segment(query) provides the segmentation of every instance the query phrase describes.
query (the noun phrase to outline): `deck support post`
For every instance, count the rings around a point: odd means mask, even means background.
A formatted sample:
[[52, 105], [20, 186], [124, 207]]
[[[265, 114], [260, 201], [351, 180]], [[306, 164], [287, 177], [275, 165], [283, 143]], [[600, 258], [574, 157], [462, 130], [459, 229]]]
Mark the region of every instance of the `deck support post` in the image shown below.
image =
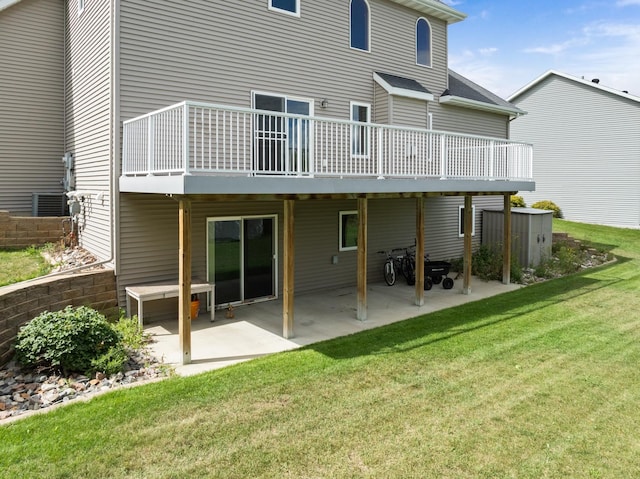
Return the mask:
[[368, 216], [368, 201], [366, 197], [357, 199], [358, 211], [358, 227], [357, 250], [357, 319], [364, 322], [367, 318], [367, 238]]
[[503, 231], [503, 277], [502, 282], [506, 285], [510, 284], [511, 268], [511, 258], [512, 250], [511, 252], [512, 239], [511, 216], [511, 194], [504, 194], [504, 220]]
[[471, 283], [472, 261], [472, 239], [473, 217], [472, 196], [466, 195], [464, 199], [464, 246], [463, 269], [463, 283], [462, 294], [468, 295], [471, 294]]
[[415, 260], [416, 258], [415, 270], [416, 282], [415, 280], [416, 295], [415, 304], [418, 306], [424, 306], [424, 289], [425, 279], [424, 275], [425, 239], [425, 209], [424, 198], [421, 196], [416, 199], [416, 243]]
[[292, 338], [294, 334], [293, 330], [294, 322], [294, 277], [295, 255], [295, 239], [294, 228], [295, 200], [284, 200], [284, 212], [283, 267], [283, 337], [286, 339]]
[[182, 196], [179, 200], [179, 336], [182, 364], [191, 364], [191, 315], [190, 307], [191, 299], [191, 267], [192, 249], [191, 226], [191, 200]]

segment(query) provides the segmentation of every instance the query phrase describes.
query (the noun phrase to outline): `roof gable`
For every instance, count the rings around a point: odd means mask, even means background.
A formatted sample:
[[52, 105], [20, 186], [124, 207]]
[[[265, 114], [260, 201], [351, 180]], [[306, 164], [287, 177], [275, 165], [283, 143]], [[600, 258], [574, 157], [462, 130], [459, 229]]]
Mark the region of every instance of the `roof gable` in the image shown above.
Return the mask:
[[520, 96], [536, 88], [540, 85], [547, 79], [552, 76], [556, 76], [597, 90], [611, 94], [640, 103], [640, 97], [615, 89], [601, 85], [597, 83], [570, 75], [554, 70], [549, 70], [543, 74], [517, 91], [508, 98], [508, 101], [513, 102]]

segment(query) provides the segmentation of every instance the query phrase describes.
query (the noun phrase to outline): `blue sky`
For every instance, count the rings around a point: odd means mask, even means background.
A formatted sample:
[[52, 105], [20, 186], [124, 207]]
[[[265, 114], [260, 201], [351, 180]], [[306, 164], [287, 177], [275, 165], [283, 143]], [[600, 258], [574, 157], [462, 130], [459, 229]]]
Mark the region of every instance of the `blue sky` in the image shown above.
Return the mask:
[[640, 0], [542, 0], [534, 2], [519, 0], [444, 0], [447, 4], [468, 15], [466, 19], [449, 27], [449, 67], [504, 98], [510, 95], [550, 69], [586, 79], [599, 78], [602, 85], [640, 96]]

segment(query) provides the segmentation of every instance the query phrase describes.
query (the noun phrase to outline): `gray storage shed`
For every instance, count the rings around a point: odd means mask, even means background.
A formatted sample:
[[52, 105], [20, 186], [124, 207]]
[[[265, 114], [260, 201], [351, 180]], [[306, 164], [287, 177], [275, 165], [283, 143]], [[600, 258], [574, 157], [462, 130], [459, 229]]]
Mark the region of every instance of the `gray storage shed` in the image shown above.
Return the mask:
[[[523, 267], [535, 267], [545, 258], [550, 258], [552, 251], [552, 225], [553, 211], [530, 208], [511, 208], [512, 216], [511, 220], [512, 230], [512, 252]], [[482, 234], [482, 244], [493, 246], [501, 245], [503, 241], [504, 209], [484, 209], [483, 213]]]

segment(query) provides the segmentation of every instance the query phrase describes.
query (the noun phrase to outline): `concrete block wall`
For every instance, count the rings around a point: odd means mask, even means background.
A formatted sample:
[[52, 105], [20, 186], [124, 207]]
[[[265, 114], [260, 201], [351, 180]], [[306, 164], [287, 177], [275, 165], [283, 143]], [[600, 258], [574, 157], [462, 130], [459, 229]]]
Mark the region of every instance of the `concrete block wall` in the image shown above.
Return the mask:
[[112, 319], [118, 316], [116, 285], [116, 278], [112, 269], [91, 272], [41, 278], [0, 288], [0, 365], [9, 361], [13, 353], [13, 345], [20, 327], [39, 314], [45, 311], [56, 311], [64, 309], [67, 305], [76, 306], [89, 306], [101, 312]]
[[32, 245], [40, 246], [49, 243], [54, 243], [63, 239], [64, 235], [63, 226], [63, 221], [69, 217], [16, 217], [12, 216], [6, 211], [0, 211], [0, 249], [19, 249], [28, 247]]

